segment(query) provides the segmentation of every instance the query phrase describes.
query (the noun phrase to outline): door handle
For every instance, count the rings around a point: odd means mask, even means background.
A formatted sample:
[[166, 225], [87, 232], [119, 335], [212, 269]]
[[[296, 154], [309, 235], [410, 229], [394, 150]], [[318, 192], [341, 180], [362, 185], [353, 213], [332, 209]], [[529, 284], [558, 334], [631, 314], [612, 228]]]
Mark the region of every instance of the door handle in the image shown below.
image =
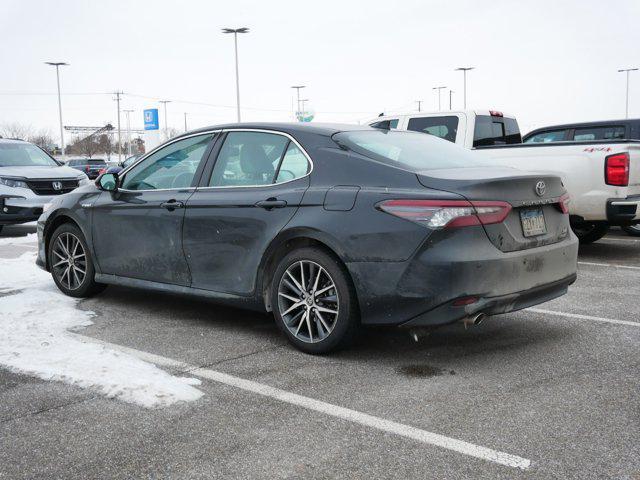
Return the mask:
[[275, 198], [270, 198], [265, 200], [259, 201], [255, 204], [255, 206], [269, 210], [275, 208], [282, 208], [286, 207], [287, 203], [285, 200], [279, 200]]
[[174, 211], [175, 209], [182, 208], [184, 207], [184, 203], [179, 201], [173, 200], [173, 199], [166, 202], [164, 202], [160, 204], [161, 207], [166, 209], [169, 211]]

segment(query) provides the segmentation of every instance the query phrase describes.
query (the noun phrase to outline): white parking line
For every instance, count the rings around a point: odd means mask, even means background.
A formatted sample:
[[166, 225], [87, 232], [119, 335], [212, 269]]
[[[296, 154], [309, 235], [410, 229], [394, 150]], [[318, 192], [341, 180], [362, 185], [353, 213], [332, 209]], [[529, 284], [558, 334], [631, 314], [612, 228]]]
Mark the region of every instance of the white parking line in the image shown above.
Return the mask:
[[640, 322], [627, 321], [623, 320], [612, 319], [601, 317], [578, 314], [563, 312], [534, 308], [528, 308], [527, 311], [544, 314], [553, 315], [583, 320], [588, 320], [607, 323], [614, 324], [630, 326], [640, 327]]
[[607, 237], [606, 237], [599, 240], [598, 241], [598, 242], [607, 241], [629, 242], [640, 242], [640, 239], [625, 238]]
[[524, 458], [417, 428], [307, 397], [249, 380], [212, 370], [191, 365], [169, 358], [105, 342], [86, 336], [75, 334], [79, 337], [91, 342], [100, 343], [112, 349], [119, 350], [149, 362], [168, 367], [178, 368], [191, 375], [197, 376], [277, 400], [382, 431], [394, 434], [477, 458], [514, 468], [525, 470], [531, 468], [531, 461]]
[[576, 262], [580, 265], [598, 266], [605, 267], [609, 267], [627, 269], [640, 270], [640, 266], [631, 266], [615, 264], [603, 263], [589, 262], [581, 261]]

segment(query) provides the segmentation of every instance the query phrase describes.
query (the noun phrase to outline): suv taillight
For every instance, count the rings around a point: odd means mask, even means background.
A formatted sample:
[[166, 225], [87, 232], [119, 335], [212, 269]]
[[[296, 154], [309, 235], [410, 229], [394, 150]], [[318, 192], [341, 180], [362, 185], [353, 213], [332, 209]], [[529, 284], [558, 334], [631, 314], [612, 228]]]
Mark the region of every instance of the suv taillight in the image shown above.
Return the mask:
[[629, 158], [629, 154], [626, 152], [610, 155], [605, 158], [605, 183], [609, 185], [618, 186], [628, 186], [629, 180], [629, 166], [630, 162]]
[[495, 201], [435, 200], [389, 200], [378, 204], [378, 208], [385, 212], [414, 222], [430, 228], [449, 228], [483, 224], [484, 225], [502, 222], [507, 216], [512, 208], [510, 203]]

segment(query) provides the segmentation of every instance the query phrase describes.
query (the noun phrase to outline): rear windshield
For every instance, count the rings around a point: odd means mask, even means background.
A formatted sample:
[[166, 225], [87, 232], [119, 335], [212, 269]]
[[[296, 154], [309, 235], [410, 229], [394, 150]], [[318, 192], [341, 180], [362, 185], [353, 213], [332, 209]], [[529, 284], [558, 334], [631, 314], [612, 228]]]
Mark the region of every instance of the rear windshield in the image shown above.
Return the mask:
[[476, 118], [473, 147], [484, 146], [502, 145], [507, 144], [516, 144], [522, 142], [521, 136], [516, 119], [495, 116], [477, 115]]
[[106, 165], [106, 162], [107, 161], [98, 159], [99, 160], [89, 160], [85, 162], [89, 165]]
[[0, 143], [0, 167], [25, 166], [59, 166], [56, 162], [42, 150], [36, 146], [28, 143]]
[[475, 167], [483, 164], [476, 155], [467, 150], [448, 141], [433, 136], [415, 132], [387, 130], [368, 130], [364, 131], [346, 131], [334, 135], [333, 140], [340, 145], [359, 154], [386, 164], [416, 172], [427, 170], [463, 167]]

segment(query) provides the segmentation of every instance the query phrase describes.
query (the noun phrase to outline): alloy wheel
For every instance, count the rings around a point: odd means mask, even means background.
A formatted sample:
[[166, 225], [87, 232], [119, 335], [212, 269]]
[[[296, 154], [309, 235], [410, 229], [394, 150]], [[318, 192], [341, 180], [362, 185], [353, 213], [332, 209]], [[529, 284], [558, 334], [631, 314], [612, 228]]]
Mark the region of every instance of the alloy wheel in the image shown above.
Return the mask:
[[325, 339], [334, 330], [339, 312], [339, 298], [337, 289], [333, 280], [325, 269], [313, 261], [302, 260], [294, 263], [283, 274], [278, 287], [278, 306], [280, 315], [289, 332], [301, 341], [308, 343], [316, 343]]
[[55, 240], [52, 250], [52, 268], [57, 279], [63, 286], [69, 290], [77, 290], [83, 283], [86, 275], [87, 265], [86, 253], [81, 242], [74, 234], [67, 232], [63, 232]]

